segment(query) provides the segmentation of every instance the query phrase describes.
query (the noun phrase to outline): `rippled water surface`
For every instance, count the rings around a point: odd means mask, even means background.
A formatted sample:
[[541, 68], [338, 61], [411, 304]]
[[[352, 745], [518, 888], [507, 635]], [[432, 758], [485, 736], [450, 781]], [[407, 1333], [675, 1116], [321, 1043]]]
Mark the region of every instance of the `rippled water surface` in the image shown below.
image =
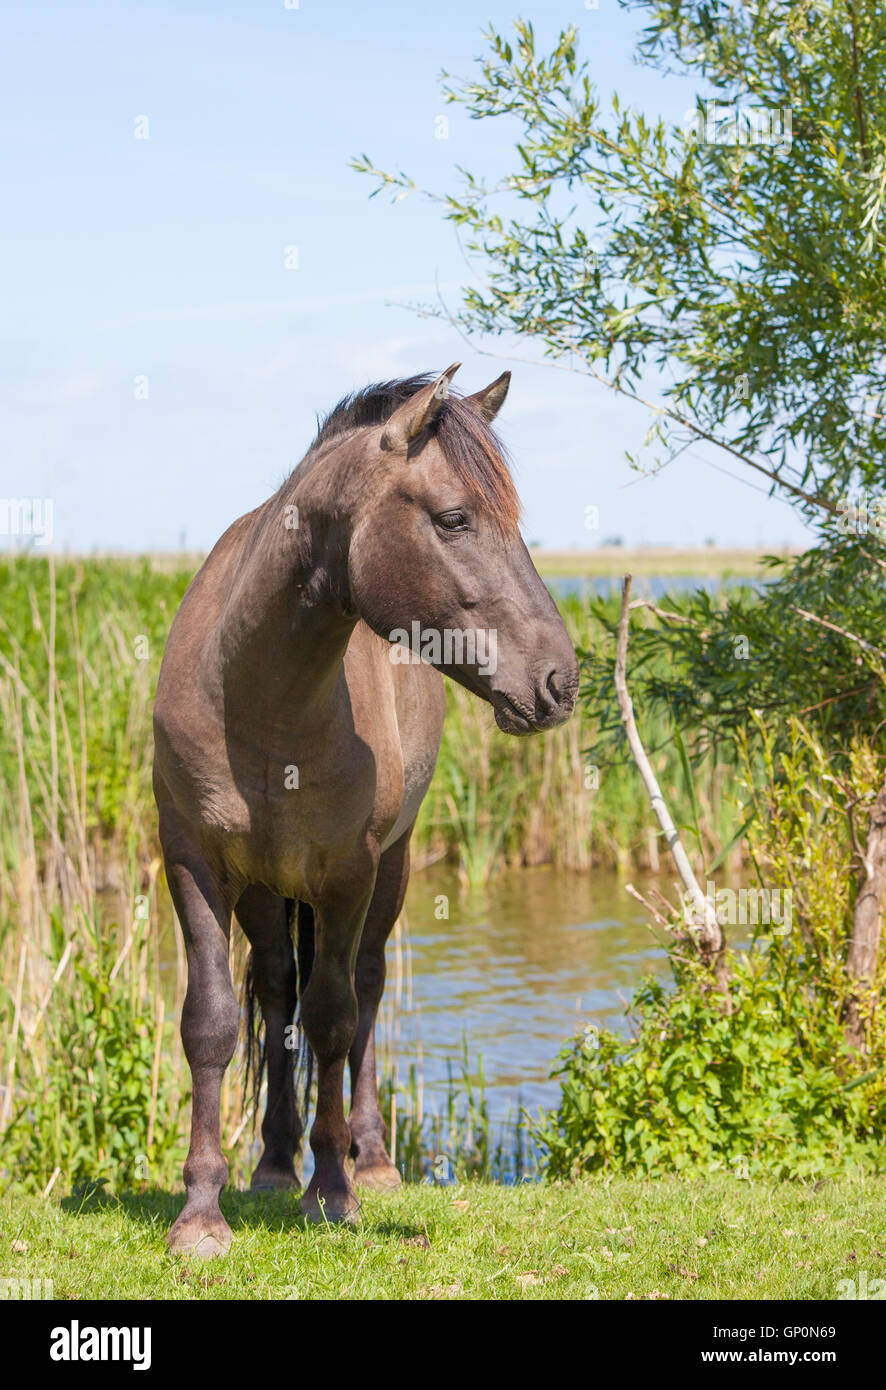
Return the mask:
[[[501, 1120], [520, 1103], [531, 1109], [556, 1102], [559, 1087], [548, 1079], [552, 1062], [566, 1038], [589, 1021], [624, 1028], [624, 1006], [644, 973], [667, 974], [667, 964], [640, 905], [625, 892], [623, 881], [610, 871], [581, 875], [545, 868], [510, 870], [494, 880], [485, 893], [461, 895], [455, 875], [436, 866], [412, 876], [406, 903], [404, 933], [388, 947], [388, 980], [382, 1038], [389, 1044], [397, 1027], [400, 1035], [394, 1042], [400, 1079], [405, 1078], [410, 1062], [420, 1063], [426, 1108], [440, 1108], [447, 1086], [447, 1062], [460, 1069], [464, 1037], [472, 1064], [482, 1055], [490, 1114]], [[437, 917], [444, 896], [448, 900], [449, 920]]]

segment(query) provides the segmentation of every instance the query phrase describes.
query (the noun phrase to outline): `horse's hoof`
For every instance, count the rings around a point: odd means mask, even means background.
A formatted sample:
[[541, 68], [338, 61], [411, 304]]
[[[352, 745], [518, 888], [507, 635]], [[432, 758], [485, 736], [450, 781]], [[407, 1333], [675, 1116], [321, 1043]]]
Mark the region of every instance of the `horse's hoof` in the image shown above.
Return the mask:
[[355, 1194], [349, 1191], [335, 1191], [327, 1193], [319, 1193], [309, 1188], [302, 1198], [301, 1207], [303, 1216], [313, 1224], [341, 1224], [355, 1226], [359, 1224], [360, 1206]]
[[262, 1167], [261, 1162], [253, 1174], [250, 1185], [251, 1192], [257, 1193], [287, 1190], [298, 1190], [300, 1186], [297, 1176], [293, 1167], [287, 1168]]
[[167, 1248], [172, 1255], [186, 1255], [201, 1259], [221, 1258], [227, 1254], [233, 1239], [232, 1232], [219, 1212], [215, 1217], [205, 1217], [195, 1216], [177, 1220], [167, 1236]]
[[368, 1190], [383, 1191], [393, 1190], [401, 1186], [401, 1176], [397, 1168], [389, 1161], [377, 1161], [363, 1168], [356, 1166], [354, 1177], [355, 1184]]

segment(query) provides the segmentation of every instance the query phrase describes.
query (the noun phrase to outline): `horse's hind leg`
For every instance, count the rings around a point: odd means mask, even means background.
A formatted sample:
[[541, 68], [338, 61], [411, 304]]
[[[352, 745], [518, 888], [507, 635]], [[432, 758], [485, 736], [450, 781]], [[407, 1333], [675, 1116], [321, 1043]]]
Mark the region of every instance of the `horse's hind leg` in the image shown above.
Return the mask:
[[262, 1190], [299, 1187], [293, 1161], [302, 1137], [302, 1125], [298, 1113], [294, 1081], [295, 1053], [291, 1046], [291, 1029], [297, 1006], [297, 971], [287, 917], [286, 900], [260, 885], [247, 887], [238, 901], [234, 912], [251, 945], [253, 977], [265, 1027], [265, 1052], [268, 1082], [267, 1105], [262, 1127], [263, 1152], [251, 1180], [252, 1190]]
[[219, 1209], [218, 1198], [228, 1178], [228, 1167], [220, 1146], [220, 1095], [223, 1076], [236, 1048], [240, 1013], [231, 980], [228, 957], [230, 906], [221, 887], [198, 852], [178, 835], [164, 836], [161, 819], [161, 831], [168, 882], [184, 935], [188, 965], [188, 984], [182, 1013], [181, 1032], [193, 1082], [190, 1147], [183, 1171], [187, 1194], [186, 1204], [167, 1237], [170, 1251], [208, 1257], [225, 1254], [233, 1236]]
[[402, 908], [408, 881], [411, 827], [380, 859], [375, 888], [364, 926], [357, 959], [355, 985], [358, 1003], [358, 1021], [357, 1032], [349, 1055], [352, 1103], [348, 1120], [351, 1133], [351, 1156], [355, 1161], [354, 1176], [357, 1184], [376, 1189], [390, 1189], [400, 1185], [400, 1175], [389, 1156], [387, 1130], [379, 1109], [375, 1049], [375, 1023], [385, 983], [385, 944]]

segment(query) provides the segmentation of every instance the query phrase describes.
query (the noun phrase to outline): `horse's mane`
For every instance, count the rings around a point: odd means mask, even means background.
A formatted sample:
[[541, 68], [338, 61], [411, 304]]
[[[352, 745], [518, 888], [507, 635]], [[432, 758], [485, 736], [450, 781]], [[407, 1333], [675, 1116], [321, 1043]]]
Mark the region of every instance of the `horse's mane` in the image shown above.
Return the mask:
[[[493, 522], [505, 533], [514, 532], [520, 517], [520, 504], [502, 444], [478, 411], [451, 391], [442, 402], [432, 429], [445, 457], [468, 490]], [[309, 452], [314, 452], [338, 437], [356, 430], [383, 424], [395, 410], [419, 390], [435, 381], [435, 374], [425, 374], [371, 384], [342, 398], [318, 424], [318, 431]]]

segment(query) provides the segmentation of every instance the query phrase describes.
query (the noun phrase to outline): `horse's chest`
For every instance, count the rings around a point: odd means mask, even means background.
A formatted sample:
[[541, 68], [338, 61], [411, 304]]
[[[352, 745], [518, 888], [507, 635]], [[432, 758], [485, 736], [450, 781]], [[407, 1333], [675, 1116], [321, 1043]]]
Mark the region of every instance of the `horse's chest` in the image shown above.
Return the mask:
[[337, 750], [329, 745], [319, 752], [295, 736], [284, 748], [264, 753], [258, 763], [253, 752], [240, 757], [231, 749], [230, 784], [213, 802], [222, 814], [214, 814], [212, 806], [204, 807], [205, 817], [214, 823], [219, 852], [246, 881], [260, 881], [289, 896], [326, 877], [335, 863], [347, 861], [360, 844], [382, 846], [402, 807], [404, 788], [402, 764], [398, 758], [386, 757], [359, 738], [343, 739]]

